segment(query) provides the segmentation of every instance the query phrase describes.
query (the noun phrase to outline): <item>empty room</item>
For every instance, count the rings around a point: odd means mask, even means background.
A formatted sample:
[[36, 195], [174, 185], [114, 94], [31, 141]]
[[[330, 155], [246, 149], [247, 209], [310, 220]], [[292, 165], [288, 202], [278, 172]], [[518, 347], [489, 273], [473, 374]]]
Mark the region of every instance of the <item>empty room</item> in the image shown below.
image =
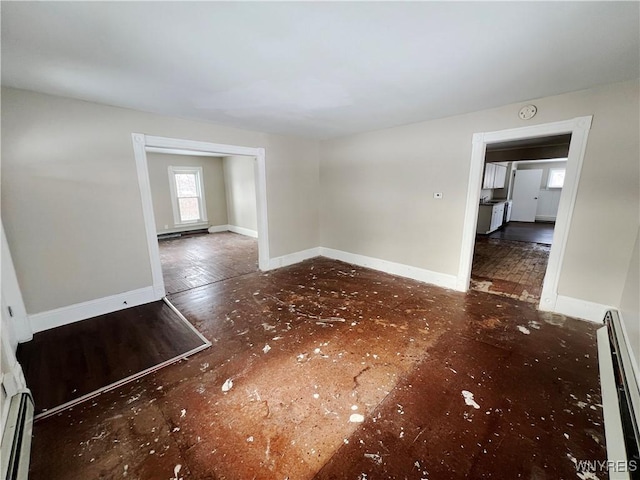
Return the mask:
[[3, 479], [450, 479], [634, 479], [640, 474], [640, 2], [41, 2], [2, 2], [1, 17], [1, 130], [2, 308], [1, 471]]

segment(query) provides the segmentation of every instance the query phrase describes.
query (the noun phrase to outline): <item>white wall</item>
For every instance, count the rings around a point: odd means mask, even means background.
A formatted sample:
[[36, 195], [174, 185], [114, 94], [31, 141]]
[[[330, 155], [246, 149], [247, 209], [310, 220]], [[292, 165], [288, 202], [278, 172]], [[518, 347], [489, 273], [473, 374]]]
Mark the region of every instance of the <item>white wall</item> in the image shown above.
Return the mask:
[[[636, 361], [636, 365], [640, 366], [640, 228], [638, 228], [635, 244], [627, 275], [621, 300], [620, 301], [620, 310], [622, 322], [624, 323], [629, 340], [631, 349]], [[635, 373], [640, 376], [640, 371]]]
[[267, 203], [269, 221], [270, 257], [276, 257], [318, 246], [318, 141], [241, 130], [9, 88], [2, 88], [2, 217], [28, 313], [32, 314], [150, 286], [152, 279], [131, 137], [131, 132], [252, 147], [264, 147], [266, 151]]
[[257, 214], [255, 180], [255, 158], [244, 156], [231, 156], [223, 158], [224, 179], [226, 191], [226, 197], [228, 224], [232, 226], [238, 227], [257, 233]]
[[153, 206], [157, 232], [159, 234], [185, 230], [185, 226], [174, 225], [173, 202], [170, 191], [170, 184], [168, 170], [169, 166], [183, 166], [202, 167], [204, 191], [207, 215], [207, 226], [202, 228], [227, 224], [227, 202], [222, 157], [211, 157], [152, 153], [147, 153], [147, 159]]
[[[538, 106], [538, 115], [528, 122], [518, 120], [517, 113], [521, 103], [489, 110], [324, 141], [320, 163], [321, 193], [321, 245], [326, 247], [408, 265], [448, 275], [458, 275], [473, 134], [565, 120], [588, 115], [594, 116], [559, 281], [559, 294], [606, 305], [617, 305], [620, 300], [635, 239], [639, 208], [639, 91], [637, 80], [562, 95], [527, 101]], [[443, 200], [433, 199], [433, 192], [443, 192]]]

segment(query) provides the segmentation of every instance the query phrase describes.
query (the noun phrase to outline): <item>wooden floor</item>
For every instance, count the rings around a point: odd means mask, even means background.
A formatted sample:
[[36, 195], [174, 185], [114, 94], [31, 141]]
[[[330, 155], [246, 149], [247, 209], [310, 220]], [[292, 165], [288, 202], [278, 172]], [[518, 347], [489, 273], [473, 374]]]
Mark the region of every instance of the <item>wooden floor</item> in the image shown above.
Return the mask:
[[81, 397], [118, 381], [167, 361], [203, 345], [203, 340], [168, 306], [162, 301], [144, 305], [37, 333], [31, 341], [19, 345], [17, 355], [24, 371], [28, 386], [34, 395], [36, 415], [40, 413]]
[[606, 478], [606, 472], [577, 472], [576, 462], [606, 459], [595, 324], [539, 311], [534, 305], [481, 292], [457, 292], [320, 257], [267, 273], [255, 272], [172, 295], [172, 301], [215, 346], [150, 375], [35, 424], [29, 480], [110, 479], [259, 480], [412, 479], [547, 479]]
[[500, 239], [483, 236], [478, 236], [475, 246], [472, 269], [471, 289], [507, 296], [534, 303], [539, 302], [551, 247], [544, 244]]
[[488, 238], [508, 240], [551, 245], [552, 243], [555, 224], [546, 222], [510, 222], [500, 229], [488, 235]]
[[197, 234], [159, 241], [160, 254], [164, 280], [167, 294], [172, 294], [258, 271], [258, 244], [256, 239], [250, 237], [229, 232]]

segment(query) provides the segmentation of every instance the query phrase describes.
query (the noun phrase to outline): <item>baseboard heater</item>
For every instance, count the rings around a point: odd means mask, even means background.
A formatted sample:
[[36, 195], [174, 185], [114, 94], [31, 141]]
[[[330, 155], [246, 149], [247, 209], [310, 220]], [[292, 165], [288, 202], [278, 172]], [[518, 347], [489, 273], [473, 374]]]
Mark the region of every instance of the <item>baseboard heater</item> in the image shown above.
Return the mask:
[[30, 392], [27, 390], [19, 392], [11, 397], [8, 416], [2, 436], [1, 451], [1, 466], [2, 480], [20, 480], [28, 478], [29, 463], [34, 412], [34, 404]]
[[607, 312], [604, 319], [605, 326], [598, 331], [598, 345], [606, 440], [610, 479], [640, 479], [640, 390], [632, 358], [618, 312], [612, 310]]
[[207, 229], [198, 229], [194, 230], [190, 230], [175, 232], [165, 233], [161, 233], [157, 235], [158, 240], [177, 238], [184, 236], [199, 234], [209, 233]]

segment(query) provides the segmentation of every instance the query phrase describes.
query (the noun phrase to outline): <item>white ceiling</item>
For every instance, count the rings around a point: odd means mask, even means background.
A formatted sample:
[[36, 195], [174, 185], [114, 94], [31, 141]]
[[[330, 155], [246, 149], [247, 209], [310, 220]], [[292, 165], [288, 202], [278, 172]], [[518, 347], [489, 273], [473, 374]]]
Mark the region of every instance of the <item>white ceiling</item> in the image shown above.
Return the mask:
[[639, 2], [628, 2], [477, 2], [355, 3], [313, 2], [300, 3], [136, 2], [2, 2], [2, 85], [27, 89], [186, 118], [198, 119], [253, 130], [324, 138], [453, 115], [639, 77]]

